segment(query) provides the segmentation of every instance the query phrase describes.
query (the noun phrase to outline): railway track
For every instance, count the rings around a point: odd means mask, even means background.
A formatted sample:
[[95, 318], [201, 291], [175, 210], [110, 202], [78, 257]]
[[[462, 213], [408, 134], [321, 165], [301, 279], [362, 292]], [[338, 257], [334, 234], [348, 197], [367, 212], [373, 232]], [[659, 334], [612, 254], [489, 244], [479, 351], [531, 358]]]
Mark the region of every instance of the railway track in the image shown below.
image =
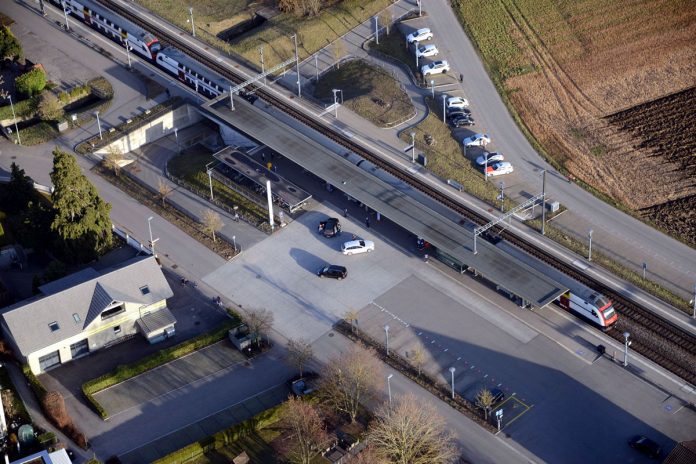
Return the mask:
[[[591, 288], [602, 293], [614, 301], [616, 310], [621, 316], [618, 323], [606, 333], [623, 344], [625, 331], [631, 333], [631, 350], [637, 352], [693, 385], [696, 385], [696, 337], [657, 315], [618, 294], [604, 284], [593, 279], [547, 252], [536, 248], [503, 228], [499, 233], [507, 241]], [[482, 225], [489, 221], [484, 216], [468, 209], [424, 182], [407, 174], [400, 169], [357, 144], [347, 137], [326, 126], [312, 116], [292, 106], [263, 87], [253, 87], [253, 91], [263, 99], [297, 120], [336, 142], [448, 207], [476, 225]], [[160, 27], [147, 22], [112, 0], [99, 0], [102, 4], [157, 36], [162, 43], [174, 46], [236, 84], [243, 82], [244, 78], [206, 54], [189, 46], [175, 35]]]

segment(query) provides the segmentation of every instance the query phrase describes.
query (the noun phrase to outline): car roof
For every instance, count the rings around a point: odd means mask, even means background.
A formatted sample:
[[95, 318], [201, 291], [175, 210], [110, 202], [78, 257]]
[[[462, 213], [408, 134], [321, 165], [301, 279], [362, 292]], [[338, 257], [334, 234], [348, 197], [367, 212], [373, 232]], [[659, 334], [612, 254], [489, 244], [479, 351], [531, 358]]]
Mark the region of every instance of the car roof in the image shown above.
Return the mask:
[[346, 267], [338, 265], [328, 265], [327, 268], [331, 270], [335, 270], [339, 271], [344, 272], [347, 270]]
[[430, 29], [428, 28], [421, 28], [414, 32], [419, 33], [425, 33], [430, 32]]

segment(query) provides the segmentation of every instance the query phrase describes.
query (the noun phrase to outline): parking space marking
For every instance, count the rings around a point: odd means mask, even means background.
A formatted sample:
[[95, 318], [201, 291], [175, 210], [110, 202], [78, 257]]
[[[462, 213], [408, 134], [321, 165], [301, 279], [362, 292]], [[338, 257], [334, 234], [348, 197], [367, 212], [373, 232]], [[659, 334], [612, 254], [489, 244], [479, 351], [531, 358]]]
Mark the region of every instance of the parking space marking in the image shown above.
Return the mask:
[[534, 405], [529, 405], [518, 399], [513, 392], [513, 394], [495, 408], [493, 409], [492, 413], [499, 410], [503, 409], [506, 404], [510, 402], [515, 403], [508, 409], [504, 409], [505, 412], [509, 412], [510, 410], [514, 410], [521, 406], [521, 409], [518, 413], [513, 415], [512, 419], [504, 423], [503, 428], [507, 427], [510, 425], [531, 409]]

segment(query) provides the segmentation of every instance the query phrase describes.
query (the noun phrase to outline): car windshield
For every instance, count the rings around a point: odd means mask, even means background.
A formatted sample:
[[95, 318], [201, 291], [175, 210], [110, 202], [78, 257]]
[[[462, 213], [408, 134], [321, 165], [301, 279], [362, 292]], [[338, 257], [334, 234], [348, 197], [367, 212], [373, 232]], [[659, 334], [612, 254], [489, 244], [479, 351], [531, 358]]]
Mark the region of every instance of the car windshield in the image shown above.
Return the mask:
[[609, 307], [603, 310], [602, 312], [603, 314], [605, 319], [610, 319], [614, 317], [615, 313], [613, 306], [609, 306]]

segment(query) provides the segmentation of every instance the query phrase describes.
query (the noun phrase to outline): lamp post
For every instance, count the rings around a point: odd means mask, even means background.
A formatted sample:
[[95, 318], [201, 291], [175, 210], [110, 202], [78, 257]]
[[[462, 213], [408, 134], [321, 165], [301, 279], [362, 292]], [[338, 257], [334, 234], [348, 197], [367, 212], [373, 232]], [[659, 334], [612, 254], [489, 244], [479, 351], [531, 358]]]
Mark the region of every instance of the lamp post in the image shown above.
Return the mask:
[[454, 378], [454, 374], [456, 370], [456, 368], [454, 367], [450, 367], [449, 370], [451, 374], [451, 395], [453, 400], [455, 397]]
[[152, 230], [151, 226], [151, 222], [153, 218], [151, 215], [148, 219], [148, 225], [150, 241], [150, 247], [152, 255], [156, 257], [155, 244], [159, 239], [160, 238], [154, 239], [153, 238]]
[[389, 374], [387, 377], [388, 394], [389, 404], [390, 409], [392, 406], [392, 396], [391, 392], [390, 381], [393, 376], [393, 374]]
[[692, 317], [695, 318], [696, 318], [696, 285], [694, 285], [694, 293], [693, 304], [693, 308]]
[[315, 64], [316, 82], [314, 83], [318, 82], [319, 78], [318, 61], [318, 54], [317, 52], [314, 56], [315, 60]]
[[545, 168], [542, 172], [542, 216], [541, 231], [542, 235], [545, 235], [545, 231], [546, 201], [545, 193], [546, 177], [546, 170]]
[[624, 359], [623, 363], [624, 367], [628, 366], [628, 350], [631, 343], [629, 340], [630, 334], [629, 332], [624, 332], [623, 335], [625, 340], [624, 349]]
[[298, 98], [301, 98], [301, 83], [299, 65], [298, 45], [297, 42], [297, 34], [293, 34], [292, 37], [294, 39], [295, 55], [296, 62], [297, 84], [297, 90]]
[[214, 202], [214, 197], [212, 183], [212, 169], [210, 168], [210, 164], [214, 163], [216, 161], [214, 161], [207, 164], [206, 165], [206, 171], [208, 175], [209, 180], [210, 200]]
[[335, 118], [338, 119], [337, 112], [338, 105], [337, 96], [338, 92], [340, 92], [340, 90], [338, 89], [332, 89], [333, 94], [334, 98], [334, 108]]
[[177, 154], [181, 153], [180, 152], [180, 148], [178, 140], [178, 128], [175, 127], [173, 130], [174, 130], [175, 137], [177, 148]]
[[[264, 48], [265, 47], [261, 46], [258, 48], [260, 55], [261, 73], [263, 74], [265, 73], [264, 54]], [[264, 87], [266, 84], [266, 77], [264, 74]]]
[[130, 50], [131, 48], [127, 41], [125, 41], [125, 47], [127, 56], [128, 68], [129, 69], [131, 69], [132, 65], [131, 63]]
[[500, 191], [500, 195], [499, 195], [501, 202], [501, 213], [505, 212], [504, 211], [504, 181], [502, 181], [499, 183]]
[[15, 128], [15, 129], [17, 136], [17, 141], [20, 146], [21, 144], [21, 140], [18, 127], [16, 116], [15, 112], [11, 95], [8, 95], [7, 99], [9, 99], [12, 111]]
[[430, 82], [431, 86], [432, 96], [433, 100], [435, 98], [434, 81], [435, 80], [431, 80]]
[[103, 140], [102, 133], [102, 132], [99, 115], [99, 111], [98, 110], [94, 113], [97, 119], [98, 125], [99, 134], [100, 140]]
[[414, 46], [416, 61], [416, 68], [418, 71], [419, 65], [419, 47], [418, 49], [419, 44], [418, 41], [416, 41], [414, 42]]
[[647, 264], [648, 263], [644, 262], [642, 263], [643, 277], [644, 281], [646, 278]]
[[591, 261], [592, 259], [592, 243], [593, 231], [591, 228], [588, 233], [589, 241], [588, 257], [588, 261]]
[[66, 31], [70, 31], [67, 12], [66, 10], [66, 6], [67, 2], [62, 2], [63, 6], [63, 12], [64, 14]]
[[378, 16], [374, 16], [375, 22], [375, 37], [376, 45], [379, 45], [379, 20]]
[[189, 7], [190, 23], [191, 21], [192, 31], [192, 36], [195, 37], [196, 37], [194, 20], [193, 17], [193, 7]]
[[385, 325], [384, 327], [386, 339], [386, 345], [385, 343], [386, 349], [386, 353], [388, 357], [389, 355], [389, 325]]
[[443, 123], [446, 123], [446, 95], [444, 94], [442, 95], [443, 109]]
[[419, 10], [419, 17], [422, 16], [422, 6], [421, 4], [422, 0], [417, 0], [417, 2]]
[[487, 171], [488, 163], [488, 154], [487, 152], [483, 154], [484, 158], [484, 178], [485, 182], [487, 182], [488, 174], [488, 169]]
[[415, 132], [411, 132], [410, 134], [412, 139], [412, 163], [415, 163]]
[[233, 235], [233, 245], [235, 253], [237, 252], [236, 241], [236, 237], [237, 236]]

